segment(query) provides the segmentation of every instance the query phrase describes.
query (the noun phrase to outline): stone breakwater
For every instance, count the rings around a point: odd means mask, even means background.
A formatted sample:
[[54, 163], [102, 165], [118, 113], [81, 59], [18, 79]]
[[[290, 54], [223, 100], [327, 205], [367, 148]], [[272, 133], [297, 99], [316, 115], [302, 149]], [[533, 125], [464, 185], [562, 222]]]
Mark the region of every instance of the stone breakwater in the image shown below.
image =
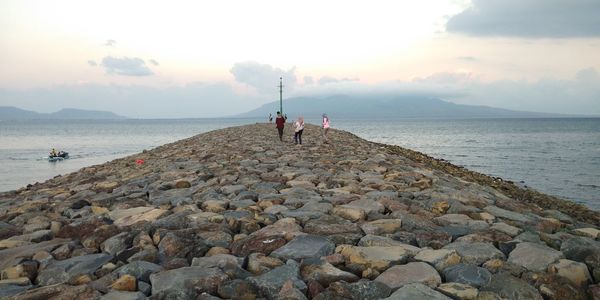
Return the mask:
[[331, 144], [322, 144], [318, 126], [307, 125], [301, 147], [291, 144], [291, 130], [287, 128], [285, 143], [279, 142], [274, 125], [258, 124], [217, 130], [63, 176], [0, 195], [0, 299], [438, 299], [600, 299], [600, 248], [597, 212], [496, 179], [475, 173], [403, 148], [369, 142], [343, 131], [330, 131]]

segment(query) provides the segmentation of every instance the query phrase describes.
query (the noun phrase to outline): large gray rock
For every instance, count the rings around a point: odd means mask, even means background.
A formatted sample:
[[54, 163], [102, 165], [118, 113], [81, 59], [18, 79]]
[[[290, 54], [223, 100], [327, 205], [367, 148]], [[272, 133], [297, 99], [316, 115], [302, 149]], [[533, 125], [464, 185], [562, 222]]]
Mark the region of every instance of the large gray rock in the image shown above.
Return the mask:
[[150, 262], [144, 261], [134, 261], [117, 269], [117, 272], [120, 277], [126, 274], [132, 275], [138, 280], [146, 282], [149, 282], [149, 277], [151, 274], [159, 272], [163, 270], [161, 266]]
[[394, 290], [410, 283], [414, 283], [416, 282], [424, 284], [431, 287], [435, 287], [441, 283], [441, 278], [437, 271], [433, 267], [426, 263], [422, 262], [412, 262], [405, 265], [400, 265], [391, 267], [376, 278], [375, 281], [381, 282], [385, 284], [393, 290]]
[[480, 291], [488, 291], [493, 292], [506, 299], [524, 300], [528, 299], [539, 300], [543, 299], [539, 292], [533, 287], [529, 285], [524, 281], [513, 276], [508, 273], [502, 273], [493, 275], [491, 281], [480, 289]]
[[72, 258], [60, 261], [54, 261], [51, 263], [44, 269], [40, 272], [37, 278], [37, 283], [42, 286], [63, 283], [67, 282], [73, 278], [80, 275], [92, 274], [99, 268], [106, 263], [112, 260], [113, 256], [101, 253], [99, 254], [94, 254], [74, 257]]
[[419, 283], [410, 283], [400, 288], [387, 298], [384, 299], [393, 300], [414, 300], [418, 299], [439, 300], [450, 300], [452, 299], [426, 285]]
[[443, 247], [444, 249], [455, 250], [461, 257], [461, 262], [467, 264], [481, 265], [486, 261], [492, 259], [505, 259], [504, 254], [490, 243], [476, 242], [454, 242]]
[[503, 209], [496, 206], [488, 206], [484, 208], [485, 211], [497, 217], [524, 223], [531, 223], [535, 222], [535, 219], [529, 216], [519, 213]]
[[288, 260], [285, 265], [276, 268], [266, 273], [259, 276], [249, 278], [248, 281], [254, 285], [257, 288], [261, 295], [269, 299], [276, 299], [280, 290], [287, 281], [292, 279], [294, 287], [304, 293], [307, 291], [307, 286], [299, 277], [299, 264], [293, 260]]
[[348, 282], [353, 282], [358, 280], [359, 278], [355, 275], [351, 273], [343, 271], [335, 267], [331, 264], [319, 258], [310, 258], [303, 260], [301, 268], [301, 275], [305, 282], [312, 280], [319, 282], [322, 286], [326, 287], [330, 285], [331, 283], [342, 280]]
[[[361, 280], [357, 282], [350, 283], [343, 281], [339, 281], [332, 283], [324, 294], [330, 296], [334, 299], [369, 300], [381, 299], [389, 296], [392, 290], [386, 285], [380, 282], [365, 280]], [[320, 299], [328, 299], [326, 296]]]
[[156, 295], [160, 299], [196, 299], [197, 295], [205, 292], [213, 294], [217, 292], [218, 286], [230, 278], [220, 270], [216, 268], [188, 267], [181, 268], [155, 273], [150, 275], [150, 280], [152, 287], [152, 296]]
[[300, 260], [306, 258], [318, 258], [332, 254], [335, 249], [335, 244], [333, 243], [325, 237], [313, 235], [302, 235], [295, 238], [282, 247], [272, 252], [270, 256], [284, 260], [291, 259]]
[[35, 244], [27, 245], [1, 250], [0, 251], [0, 270], [3, 270], [8, 267], [12, 266], [13, 262], [21, 258], [28, 258], [39, 252], [44, 251], [50, 252], [59, 247], [72, 241], [69, 239], [54, 239], [52, 240], [43, 242]]
[[211, 268], [215, 267], [222, 268], [228, 265], [237, 265], [241, 266], [243, 259], [232, 255], [226, 254], [218, 254], [213, 256], [199, 257], [193, 258], [191, 266], [201, 267], [206, 268]]
[[104, 295], [99, 299], [104, 300], [144, 300], [148, 298], [141, 292], [114, 291], [110, 291], [110, 292]]
[[514, 250], [509, 254], [508, 262], [524, 267], [529, 270], [536, 272], [545, 271], [549, 265], [564, 257], [562, 253], [551, 248], [540, 244], [527, 242], [523, 242], [518, 244]]
[[492, 275], [487, 269], [473, 265], [459, 264], [448, 268], [444, 270], [443, 274], [446, 282], [455, 282], [467, 284], [478, 288], [489, 283], [491, 279]]

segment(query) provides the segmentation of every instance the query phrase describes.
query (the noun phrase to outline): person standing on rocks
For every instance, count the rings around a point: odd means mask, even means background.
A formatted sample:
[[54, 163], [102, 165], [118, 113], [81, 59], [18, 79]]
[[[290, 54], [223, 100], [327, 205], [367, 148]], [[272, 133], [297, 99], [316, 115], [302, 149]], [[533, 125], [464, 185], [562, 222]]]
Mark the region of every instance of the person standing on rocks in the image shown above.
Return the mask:
[[294, 123], [295, 134], [294, 137], [295, 144], [302, 144], [302, 135], [304, 127], [304, 120], [302, 116], [301, 116], [297, 118], [297, 119]]
[[329, 140], [327, 134], [330, 127], [330, 122], [328, 116], [325, 114], [323, 114], [322, 117], [323, 118], [322, 125], [322, 132], [323, 138], [327, 143]]
[[277, 128], [280, 140], [281, 142], [282, 140], [285, 121], [284, 117], [280, 114], [282, 113], [278, 111], [277, 114], [276, 121], [275, 119], [276, 124], [276, 128]]

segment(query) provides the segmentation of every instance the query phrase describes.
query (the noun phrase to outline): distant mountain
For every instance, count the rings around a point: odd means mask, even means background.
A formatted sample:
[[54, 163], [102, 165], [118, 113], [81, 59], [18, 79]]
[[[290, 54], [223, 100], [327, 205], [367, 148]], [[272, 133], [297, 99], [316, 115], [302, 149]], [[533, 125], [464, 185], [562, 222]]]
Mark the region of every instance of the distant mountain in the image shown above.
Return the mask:
[[103, 111], [85, 110], [68, 108], [52, 113], [39, 113], [14, 107], [0, 106], [0, 120], [13, 120], [36, 119], [124, 119], [127, 117], [120, 116], [108, 111]]
[[[291, 98], [283, 101], [283, 109], [286, 114], [291, 117], [302, 115], [308, 118], [313, 117], [319, 117], [322, 113], [326, 113], [333, 117], [340, 118], [373, 119], [378, 118], [507, 118], [530, 117], [558, 117], [562, 115], [531, 112], [516, 111], [485, 106], [477, 106], [456, 104], [434, 98], [419, 96], [361, 96], [335, 95], [324, 97], [305, 97]], [[237, 117], [264, 117], [279, 110], [279, 100], [264, 105], [256, 109], [236, 116]]]

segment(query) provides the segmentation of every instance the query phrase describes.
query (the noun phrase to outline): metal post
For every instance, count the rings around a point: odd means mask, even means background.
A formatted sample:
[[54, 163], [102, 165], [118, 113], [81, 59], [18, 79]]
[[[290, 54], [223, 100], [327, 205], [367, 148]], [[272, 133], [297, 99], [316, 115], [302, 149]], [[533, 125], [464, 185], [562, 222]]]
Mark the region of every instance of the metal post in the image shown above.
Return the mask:
[[282, 86], [283, 88], [282, 81], [282, 77], [280, 77], [280, 83], [279, 87], [280, 91], [280, 111], [283, 117], [282, 102]]

